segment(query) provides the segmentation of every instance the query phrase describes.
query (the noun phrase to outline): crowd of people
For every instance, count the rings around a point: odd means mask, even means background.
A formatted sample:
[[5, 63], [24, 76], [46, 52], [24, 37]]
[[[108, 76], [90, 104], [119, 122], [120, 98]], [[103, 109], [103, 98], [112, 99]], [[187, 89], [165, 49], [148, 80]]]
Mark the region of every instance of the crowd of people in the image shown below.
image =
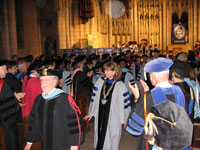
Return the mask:
[[[34, 59], [32, 55], [27, 56], [23, 58], [12, 57], [12, 60], [0, 60], [0, 127], [5, 138], [0, 138], [4, 141], [1, 147], [7, 150], [20, 150], [23, 146], [24, 150], [37, 149], [40, 147], [44, 150], [78, 150], [84, 141], [84, 130], [82, 125], [83, 123], [94, 119], [94, 148], [97, 150], [118, 150], [123, 126], [130, 134], [141, 137], [138, 144], [137, 149], [139, 150], [156, 149], [173, 150], [189, 149], [192, 144], [193, 128], [193, 124], [200, 121], [199, 95], [200, 89], [199, 85], [200, 77], [200, 60], [199, 53], [194, 51], [189, 51], [188, 53], [180, 52], [175, 56], [170, 54], [162, 55], [156, 47], [151, 53], [137, 53], [127, 50], [118, 55], [114, 54], [103, 54], [102, 56], [94, 54], [88, 56], [84, 55], [74, 55], [52, 56], [49, 60], [43, 55]], [[79, 109], [79, 101], [84, 93], [91, 100], [85, 109], [87, 114], [81, 113], [82, 108]], [[26, 138], [20, 135], [17, 127], [18, 123], [23, 124], [24, 133]], [[166, 105], [165, 114], [158, 114]], [[168, 105], [178, 111], [166, 109]], [[159, 133], [166, 134], [162, 139]], [[155, 115], [160, 115], [160, 122]], [[183, 126], [188, 127], [185, 129], [178, 127]], [[169, 142], [163, 143], [163, 138]], [[147, 115], [151, 112], [154, 117]], [[183, 116], [181, 121], [179, 114]], [[39, 144], [37, 141], [43, 141]], [[165, 130], [170, 132], [163, 132]]]

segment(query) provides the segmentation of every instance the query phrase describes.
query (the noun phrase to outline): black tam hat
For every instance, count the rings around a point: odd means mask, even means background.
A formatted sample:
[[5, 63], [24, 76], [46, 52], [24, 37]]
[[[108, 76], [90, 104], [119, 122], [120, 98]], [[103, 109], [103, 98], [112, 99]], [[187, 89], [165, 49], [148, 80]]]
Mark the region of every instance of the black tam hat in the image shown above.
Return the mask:
[[175, 60], [174, 63], [170, 69], [172, 72], [175, 72], [182, 77], [184, 77], [186, 73], [188, 73], [190, 70], [190, 65], [186, 62], [178, 60]]
[[34, 71], [36, 71], [41, 74], [42, 72], [41, 65], [39, 64], [33, 63], [33, 65], [32, 63], [28, 69], [28, 74], [30, 74]]
[[183, 107], [175, 103], [168, 100], [165, 101], [159, 104], [152, 107], [150, 112], [147, 116], [145, 126], [144, 128], [145, 132], [145, 137], [150, 141], [155, 138], [155, 145], [159, 147], [161, 147], [165, 150], [182, 150], [186, 147], [191, 145], [193, 132], [193, 125], [188, 115]]
[[0, 60], [0, 66], [2, 66], [6, 65], [8, 61], [6, 60]]
[[58, 73], [54, 70], [45, 68], [43, 71], [41, 76], [57, 76], [58, 78]]

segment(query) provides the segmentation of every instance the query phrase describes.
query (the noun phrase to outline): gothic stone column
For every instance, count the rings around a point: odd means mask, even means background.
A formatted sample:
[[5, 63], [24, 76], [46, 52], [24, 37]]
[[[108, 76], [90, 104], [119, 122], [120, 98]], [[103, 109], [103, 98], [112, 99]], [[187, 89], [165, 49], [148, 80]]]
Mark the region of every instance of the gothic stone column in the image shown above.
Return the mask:
[[16, 25], [16, 21], [15, 6], [15, 0], [9, 0], [8, 2], [7, 0], [8, 10], [7, 9], [8, 17], [8, 21], [9, 35], [10, 53], [12, 55], [16, 55], [17, 53], [17, 38]]

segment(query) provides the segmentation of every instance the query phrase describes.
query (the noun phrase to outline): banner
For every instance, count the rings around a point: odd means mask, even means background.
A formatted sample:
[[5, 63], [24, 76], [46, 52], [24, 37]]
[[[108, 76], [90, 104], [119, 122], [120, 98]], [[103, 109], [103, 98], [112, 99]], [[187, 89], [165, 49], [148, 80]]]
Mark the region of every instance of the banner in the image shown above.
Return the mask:
[[111, 54], [110, 55], [112, 58], [112, 48], [106, 48], [105, 51], [105, 53]]
[[94, 54], [96, 55], [96, 49], [94, 48], [90, 49], [88, 49], [88, 53], [89, 55]]
[[120, 49], [121, 48], [115, 48], [114, 51], [115, 52], [117, 56], [119, 56], [121, 52]]
[[80, 55], [80, 49], [76, 48], [78, 49], [74, 49], [73, 52], [73, 54], [77, 55], [76, 56]]
[[104, 48], [98, 48], [97, 50], [97, 54], [101, 56], [104, 54]]
[[81, 49], [81, 54], [84, 55], [88, 56], [88, 49], [86, 47], [85, 49]]
[[186, 37], [186, 33], [185, 24], [173, 24], [172, 40], [172, 43], [175, 44], [185, 44], [186, 43], [185, 39]]
[[61, 50], [61, 55], [65, 54], [69, 55], [68, 56], [72, 54], [72, 49], [65, 49]]

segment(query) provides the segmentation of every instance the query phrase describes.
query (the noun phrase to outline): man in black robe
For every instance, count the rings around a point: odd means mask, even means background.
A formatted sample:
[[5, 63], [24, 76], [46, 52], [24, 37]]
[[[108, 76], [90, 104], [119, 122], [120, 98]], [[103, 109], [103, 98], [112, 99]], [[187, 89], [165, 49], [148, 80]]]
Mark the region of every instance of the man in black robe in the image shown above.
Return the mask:
[[8, 73], [7, 73], [5, 78], [4, 81], [6, 82], [13, 92], [17, 92], [18, 93], [22, 91], [22, 86], [20, 82], [19, 82], [15, 76], [17, 72], [18, 66], [17, 68], [17, 63], [14, 61], [9, 61], [7, 64], [7, 69]]
[[[0, 150], [2, 146], [3, 146], [3, 148], [6, 147], [5, 149], [8, 150], [19, 150], [19, 142], [17, 128], [17, 116], [19, 108], [19, 104], [17, 99], [14, 95], [14, 94], [8, 85], [4, 82], [3, 78], [5, 78], [7, 72], [6, 63], [5, 61], [1, 60], [0, 61], [0, 128], [3, 129], [3, 133], [4, 134], [0, 135], [2, 145], [0, 145]], [[3, 137], [5, 137], [5, 141], [2, 141], [3, 139]]]
[[180, 87], [184, 94], [186, 102], [185, 108], [192, 122], [194, 121], [194, 105], [195, 97], [193, 89], [188, 85], [186, 81], [184, 81], [184, 77], [190, 72], [190, 65], [186, 62], [181, 61], [179, 60], [175, 60], [174, 63], [170, 69], [170, 74], [172, 82], [176, 85]]
[[49, 70], [43, 71], [43, 76], [40, 77], [43, 93], [38, 96], [34, 102], [31, 112], [29, 121], [29, 125], [27, 133], [27, 144], [23, 150], [30, 150], [32, 143], [41, 140], [42, 142], [42, 150], [78, 150], [79, 145], [82, 139], [80, 138], [82, 137], [80, 123], [78, 113], [79, 110], [70, 96], [65, 93], [61, 90], [55, 88], [58, 82], [58, 78], [53, 70]]

